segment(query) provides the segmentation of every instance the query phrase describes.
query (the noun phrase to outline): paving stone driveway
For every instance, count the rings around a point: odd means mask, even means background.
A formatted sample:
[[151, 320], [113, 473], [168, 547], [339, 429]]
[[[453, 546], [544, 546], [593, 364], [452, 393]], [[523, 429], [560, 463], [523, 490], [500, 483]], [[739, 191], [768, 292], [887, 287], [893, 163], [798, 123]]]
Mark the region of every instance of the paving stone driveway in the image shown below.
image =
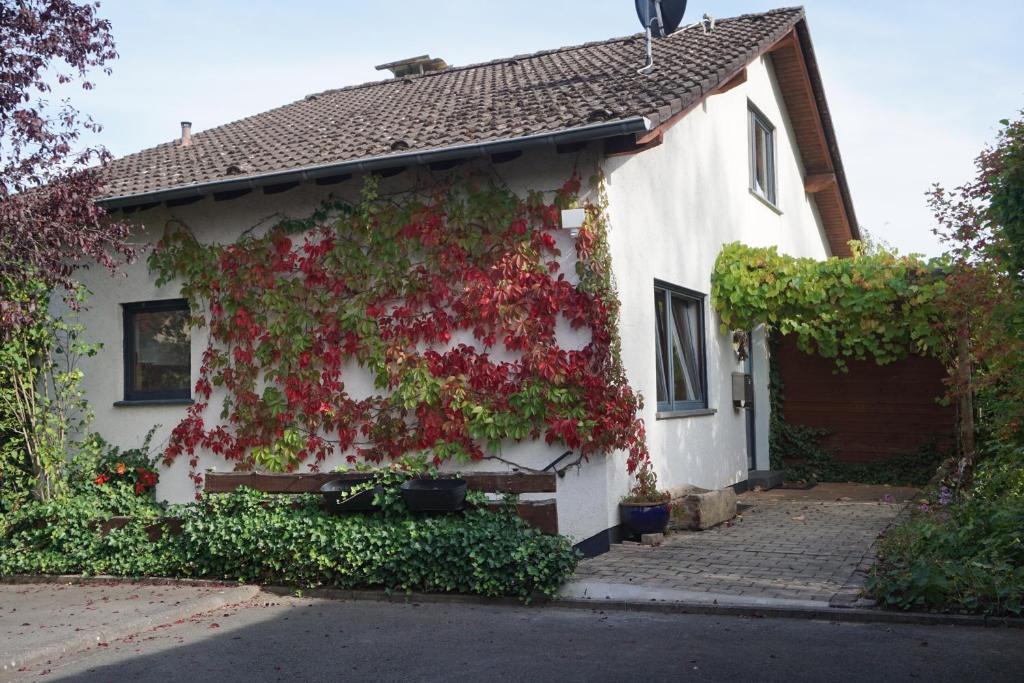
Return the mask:
[[741, 515], [730, 524], [702, 532], [674, 532], [658, 548], [629, 543], [614, 546], [609, 553], [581, 562], [574, 580], [751, 597], [829, 602], [836, 606], [853, 604], [863, 581], [863, 571], [874, 559], [872, 547], [877, 537], [899, 514], [916, 493], [914, 489], [837, 484], [821, 484], [807, 491], [781, 490], [745, 493], [740, 497]]

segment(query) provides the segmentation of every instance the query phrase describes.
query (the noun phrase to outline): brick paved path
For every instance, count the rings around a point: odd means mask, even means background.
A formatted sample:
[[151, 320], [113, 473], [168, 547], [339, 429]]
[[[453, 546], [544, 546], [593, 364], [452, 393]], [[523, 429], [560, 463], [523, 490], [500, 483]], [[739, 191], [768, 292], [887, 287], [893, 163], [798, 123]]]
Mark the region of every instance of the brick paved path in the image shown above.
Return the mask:
[[829, 484], [807, 491], [778, 491], [746, 493], [740, 498], [742, 513], [733, 523], [702, 532], [674, 532], [657, 548], [628, 543], [614, 546], [608, 554], [581, 562], [574, 580], [624, 584], [752, 597], [853, 603], [863, 580], [861, 571], [873, 561], [872, 546], [879, 534], [894, 520], [914, 494], [914, 490]]

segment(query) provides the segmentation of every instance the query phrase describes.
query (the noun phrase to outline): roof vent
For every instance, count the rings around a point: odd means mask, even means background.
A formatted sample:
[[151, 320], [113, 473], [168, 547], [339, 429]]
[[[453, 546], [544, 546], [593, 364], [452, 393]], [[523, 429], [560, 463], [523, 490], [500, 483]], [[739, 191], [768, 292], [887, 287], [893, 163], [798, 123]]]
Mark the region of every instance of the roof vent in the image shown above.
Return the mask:
[[249, 172], [248, 166], [243, 163], [231, 163], [226, 167], [225, 172], [226, 175], [241, 175]]
[[191, 128], [191, 122], [187, 121], [181, 121], [181, 134], [180, 143], [182, 147], [187, 147], [192, 145]]
[[599, 108], [591, 111], [586, 119], [590, 123], [595, 123], [609, 120], [614, 117], [614, 113], [610, 110], [606, 108]]
[[408, 150], [410, 147], [409, 143], [404, 140], [400, 139], [391, 143], [390, 148], [393, 151], [399, 151]]
[[442, 59], [438, 58], [432, 58], [428, 55], [423, 55], [380, 65], [378, 65], [374, 68], [379, 71], [384, 70], [390, 70], [395, 78], [400, 78], [410, 75], [418, 75], [443, 70], [448, 68], [448, 64]]

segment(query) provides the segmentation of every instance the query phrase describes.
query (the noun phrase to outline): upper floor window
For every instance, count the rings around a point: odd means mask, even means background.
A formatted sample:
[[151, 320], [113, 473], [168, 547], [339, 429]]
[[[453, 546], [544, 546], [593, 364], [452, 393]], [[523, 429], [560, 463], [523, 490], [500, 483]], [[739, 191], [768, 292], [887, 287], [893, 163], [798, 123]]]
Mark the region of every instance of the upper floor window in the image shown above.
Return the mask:
[[775, 129], [765, 116], [751, 106], [749, 110], [750, 190], [773, 205], [777, 204], [776, 195]]
[[125, 400], [161, 400], [190, 398], [191, 378], [191, 360], [189, 308], [185, 300], [178, 299], [127, 304], [123, 305], [124, 327]]
[[658, 410], [662, 412], [704, 409], [708, 407], [704, 330], [704, 295], [662, 283], [656, 282], [654, 292], [656, 331], [657, 372], [657, 398]]

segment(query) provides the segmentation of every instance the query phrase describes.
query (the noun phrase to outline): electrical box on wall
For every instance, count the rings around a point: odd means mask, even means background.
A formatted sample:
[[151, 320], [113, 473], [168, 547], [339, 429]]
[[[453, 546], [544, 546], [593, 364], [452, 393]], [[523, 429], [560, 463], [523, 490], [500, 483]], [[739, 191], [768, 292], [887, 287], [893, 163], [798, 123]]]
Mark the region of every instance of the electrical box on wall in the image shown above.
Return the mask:
[[752, 408], [754, 403], [754, 395], [752, 375], [740, 372], [734, 372], [732, 375], [732, 395], [734, 408], [739, 409]]

